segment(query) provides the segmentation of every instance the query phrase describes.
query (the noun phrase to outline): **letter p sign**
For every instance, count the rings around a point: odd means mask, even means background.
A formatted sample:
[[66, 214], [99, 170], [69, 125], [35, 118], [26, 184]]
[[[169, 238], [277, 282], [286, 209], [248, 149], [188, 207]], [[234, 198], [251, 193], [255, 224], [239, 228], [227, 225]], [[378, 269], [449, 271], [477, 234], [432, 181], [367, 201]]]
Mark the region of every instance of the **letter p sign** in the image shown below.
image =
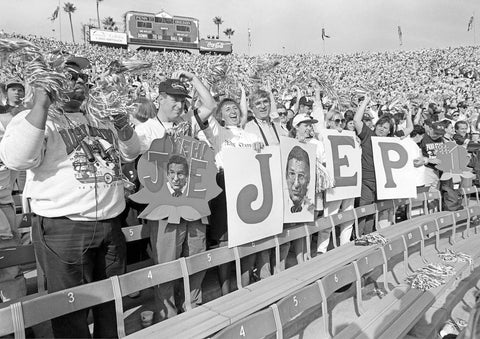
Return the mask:
[[377, 196], [378, 200], [389, 199], [396, 199], [416, 197], [416, 178], [419, 174], [416, 171], [413, 165], [413, 160], [415, 157], [414, 151], [418, 155], [418, 146], [415, 151], [410, 144], [412, 140], [400, 140], [395, 138], [377, 137], [372, 137], [372, 147], [375, 171]]
[[404, 167], [407, 163], [408, 159], [408, 154], [402, 145], [394, 143], [384, 142], [379, 142], [378, 145], [381, 151], [381, 158], [383, 163], [386, 180], [384, 187], [387, 188], [396, 188], [397, 184], [394, 179], [392, 172], [393, 169], [400, 169]]

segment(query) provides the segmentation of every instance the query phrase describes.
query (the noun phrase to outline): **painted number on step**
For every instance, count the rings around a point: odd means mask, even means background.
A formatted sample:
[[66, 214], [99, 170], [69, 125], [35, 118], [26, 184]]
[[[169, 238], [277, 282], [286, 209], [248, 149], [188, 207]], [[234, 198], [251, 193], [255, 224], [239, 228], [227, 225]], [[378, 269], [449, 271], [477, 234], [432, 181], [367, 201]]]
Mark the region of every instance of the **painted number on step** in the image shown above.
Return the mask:
[[68, 302], [71, 303], [73, 303], [75, 300], [74, 293], [72, 292], [68, 292], [67, 294], [68, 298]]

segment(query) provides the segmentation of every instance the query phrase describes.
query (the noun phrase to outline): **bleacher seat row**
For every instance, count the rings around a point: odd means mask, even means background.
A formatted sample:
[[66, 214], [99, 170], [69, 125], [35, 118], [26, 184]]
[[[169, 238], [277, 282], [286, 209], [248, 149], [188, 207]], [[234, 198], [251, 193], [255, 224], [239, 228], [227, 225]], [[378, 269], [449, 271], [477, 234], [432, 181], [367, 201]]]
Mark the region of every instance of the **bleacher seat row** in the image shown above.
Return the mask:
[[[478, 232], [471, 232], [471, 218], [480, 215], [480, 206], [476, 204], [459, 212], [437, 212], [429, 215], [428, 201], [439, 200], [437, 206], [441, 207], [440, 194], [422, 193], [415, 199], [400, 199], [357, 208], [323, 220], [319, 227], [309, 224], [297, 226], [286, 230], [280, 235], [234, 248], [219, 248], [164, 264], [143, 268], [120, 276], [67, 290], [14, 302], [9, 306], [0, 308], [0, 335], [12, 333], [21, 338], [25, 328], [61, 315], [108, 301], [115, 300], [119, 325], [118, 336], [123, 337], [127, 333], [123, 324], [122, 296], [172, 280], [183, 279], [185, 292], [189, 290], [188, 277], [193, 274], [231, 261], [235, 262], [238, 290], [177, 316], [133, 334], [133, 336], [155, 336], [160, 333], [162, 337], [208, 337], [219, 331], [217, 337], [229, 331], [235, 322], [247, 320], [258, 311], [265, 317], [273, 320], [277, 337], [281, 337], [283, 325], [299, 311], [285, 310], [286, 305], [293, 300], [290, 294], [295, 293], [294, 304], [301, 305], [306, 301], [322, 306], [323, 314], [328, 315], [327, 300], [341, 284], [354, 283], [356, 294], [356, 308], [361, 319], [365, 314], [361, 296], [362, 277], [374, 267], [380, 266], [383, 272], [382, 283], [388, 296], [395, 295], [405, 290], [405, 286], [386, 277], [391, 258], [398, 254], [402, 255], [404, 271], [409, 272], [410, 247], [420, 245], [420, 256], [424, 262], [432, 255], [431, 250], [432, 245], [436, 251], [444, 243], [440, 241], [442, 234], [451, 233], [448, 241], [461, 247], [476, 237]], [[305, 238], [309, 254], [311, 236], [323, 229], [331, 228], [333, 232], [337, 224], [353, 219], [356, 224], [359, 217], [373, 215], [377, 218], [382, 211], [406, 205], [410, 214], [414, 208], [420, 207], [425, 215], [402, 222], [393, 227], [382, 229], [381, 233], [393, 241], [384, 247], [375, 246], [361, 247], [349, 243], [284, 271], [276, 270], [275, 276], [247, 286], [242, 286], [240, 258], [272, 247], [275, 251], [278, 265], [279, 245], [297, 239]], [[0, 268], [15, 264], [16, 253], [24, 252], [23, 261], [34, 260], [33, 249], [0, 250]], [[144, 224], [124, 228], [125, 238], [137, 240], [146, 236]], [[326, 336], [333, 333], [328, 325], [329, 317], [325, 316], [323, 330]], [[468, 195], [473, 192], [464, 191], [465, 200], [469, 204]], [[303, 289], [309, 290], [302, 300]], [[426, 245], [432, 239], [436, 240], [432, 244]], [[247, 333], [245, 325], [242, 330]]]

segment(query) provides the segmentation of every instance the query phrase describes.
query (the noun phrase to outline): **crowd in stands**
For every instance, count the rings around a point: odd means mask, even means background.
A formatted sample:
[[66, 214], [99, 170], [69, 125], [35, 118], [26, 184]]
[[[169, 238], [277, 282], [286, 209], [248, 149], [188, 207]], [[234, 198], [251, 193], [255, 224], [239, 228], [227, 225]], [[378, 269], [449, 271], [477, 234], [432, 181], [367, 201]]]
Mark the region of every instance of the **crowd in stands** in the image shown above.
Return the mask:
[[[411, 138], [418, 147], [418, 155], [414, 163], [418, 173], [417, 191], [442, 190], [436, 155], [440, 144], [450, 141], [467, 148], [470, 158], [469, 167], [480, 174], [479, 150], [480, 146], [480, 75], [477, 70], [480, 60], [479, 47], [471, 47], [319, 56], [311, 54], [249, 56], [233, 54], [225, 56], [196, 55], [180, 52], [137, 51], [78, 44], [70, 44], [47, 38], [3, 33], [2, 38], [29, 40], [44, 51], [64, 50], [68, 55], [65, 71], [71, 74], [71, 88], [66, 88], [70, 101], [63, 104], [64, 116], [54, 117], [47, 115], [52, 100], [43, 89], [35, 89], [31, 102], [24, 102], [26, 85], [15, 73], [23, 60], [12, 55], [1, 57], [0, 79], [2, 94], [0, 117], [2, 141], [0, 145], [2, 192], [7, 192], [0, 202], [0, 220], [8, 220], [13, 227], [4, 230], [0, 222], [0, 242], [10, 245], [15, 237], [14, 209], [11, 194], [14, 171], [27, 171], [27, 187], [24, 194], [31, 198], [31, 208], [41, 219], [32, 236], [39, 262], [46, 274], [48, 291], [55, 291], [122, 273], [125, 266], [125, 245], [120, 229], [126, 205], [121, 177], [114, 175], [113, 184], [97, 185], [97, 169], [93, 170], [94, 182], [88, 182], [89, 168], [85, 169], [84, 189], [78, 190], [79, 180], [73, 176], [72, 159], [78, 155], [78, 146], [95, 163], [96, 152], [114, 146], [117, 154], [105, 153], [116, 172], [125, 162], [133, 162], [150, 147], [153, 140], [161, 138], [181, 121], [190, 124], [186, 134], [207, 142], [214, 149], [218, 184], [224, 190], [223, 156], [232, 146], [246, 145], [260, 152], [263, 147], [280, 144], [280, 136], [290, 136], [301, 142], [313, 144], [317, 147], [317, 180], [322, 180], [321, 190], [333, 186], [325, 170], [322, 129], [353, 130], [362, 149], [362, 192], [360, 197], [331, 202], [322, 201], [322, 192], [317, 192], [315, 204], [315, 223], [319, 218], [377, 201], [371, 140], [373, 136]], [[210, 246], [227, 246], [226, 195], [221, 194], [211, 202], [210, 226], [198, 220], [181, 220], [180, 224], [161, 222], [149, 226], [153, 262], [157, 264], [204, 251]], [[112, 61], [132, 58], [152, 63], [150, 68], [134, 74], [126, 74], [129, 101], [139, 104], [128, 120], [121, 116], [93, 125], [81, 106], [89, 90], [102, 76]], [[263, 251], [242, 261], [242, 282], [246, 284], [272, 275], [270, 252]], [[156, 322], [175, 315], [183, 308], [175, 296], [173, 282], [159, 286], [155, 291]], [[77, 312], [52, 321], [55, 337], [64, 337], [73, 334], [83, 337], [89, 336], [85, 313]], [[105, 337], [115, 336], [115, 317], [112, 304], [108, 303], [94, 310], [95, 336]], [[189, 167], [178, 159], [169, 163], [167, 175], [172, 196], [181, 196]], [[359, 223], [359, 234], [353, 233], [353, 223], [341, 225], [339, 237], [341, 245], [374, 230], [373, 220], [366, 218]], [[202, 302], [202, 272], [190, 279], [193, 306]], [[291, 247], [298, 261], [302, 261], [302, 241], [281, 246], [282, 265]], [[224, 265], [218, 270], [223, 295], [230, 292], [230, 267]], [[331, 241], [330, 232], [318, 234], [317, 253], [326, 253]], [[0, 272], [0, 283], [18, 276], [18, 271]], [[301, 180], [293, 168], [289, 185], [301, 187]], [[292, 195], [292, 212], [301, 208]], [[221, 68], [223, 75], [215, 77], [215, 68]], [[190, 102], [192, 91], [196, 91], [195, 102]], [[89, 133], [76, 127], [87, 125]], [[126, 175], [135, 184], [135, 175]]]

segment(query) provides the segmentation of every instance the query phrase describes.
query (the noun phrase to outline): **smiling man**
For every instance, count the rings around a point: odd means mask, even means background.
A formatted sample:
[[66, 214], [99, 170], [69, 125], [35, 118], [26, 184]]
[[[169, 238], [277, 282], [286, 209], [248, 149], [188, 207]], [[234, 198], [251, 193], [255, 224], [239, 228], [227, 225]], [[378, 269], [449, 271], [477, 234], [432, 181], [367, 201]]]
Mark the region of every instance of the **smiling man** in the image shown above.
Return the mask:
[[278, 123], [274, 122], [270, 119], [271, 106], [270, 95], [267, 91], [259, 90], [250, 96], [250, 105], [254, 115], [253, 119], [245, 125], [245, 131], [259, 136], [263, 142], [265, 146], [278, 145], [280, 142], [280, 136], [288, 136], [288, 134]]
[[[214, 111], [216, 104], [209, 91], [195, 74], [185, 71], [178, 71], [173, 74], [171, 79], [167, 79], [158, 85], [159, 95], [157, 99], [159, 108], [156, 116], [136, 126], [135, 130], [127, 124], [120, 128], [119, 135], [120, 139], [126, 140], [119, 145], [129, 155], [129, 159], [132, 160], [149, 149], [153, 140], [163, 138], [166, 134], [175, 133], [196, 137], [199, 131], [204, 129], [209, 125], [204, 123]], [[178, 224], [168, 223], [167, 219], [156, 221], [148, 221], [152, 251], [152, 258], [155, 264], [163, 263], [175, 260], [183, 256], [190, 256], [206, 250], [206, 225], [200, 220], [186, 220], [182, 218]], [[172, 195], [180, 198], [184, 195], [188, 178], [188, 167], [181, 157], [172, 155], [167, 168], [167, 187]], [[179, 312], [174, 295], [174, 282], [167, 282], [155, 288], [155, 301], [157, 309], [157, 322], [174, 316]], [[203, 271], [190, 276], [191, 298], [193, 308], [202, 303], [202, 291], [201, 286], [205, 273]], [[201, 105], [185, 114], [186, 99], [191, 98], [185, 85], [188, 81], [198, 94]]]

